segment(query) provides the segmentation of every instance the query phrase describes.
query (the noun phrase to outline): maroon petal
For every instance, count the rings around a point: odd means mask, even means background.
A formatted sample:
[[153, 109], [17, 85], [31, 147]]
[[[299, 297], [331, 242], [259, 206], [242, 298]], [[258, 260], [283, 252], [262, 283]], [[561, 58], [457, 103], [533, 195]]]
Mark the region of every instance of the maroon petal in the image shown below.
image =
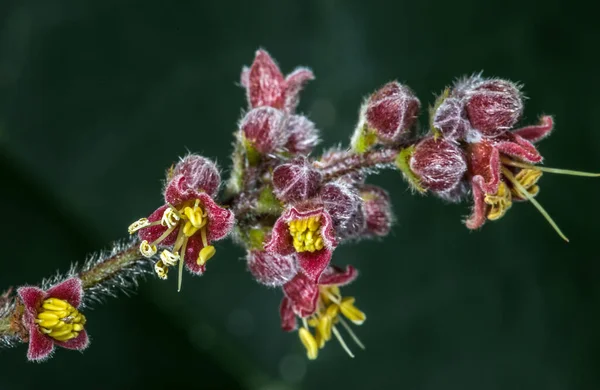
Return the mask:
[[321, 275], [319, 281], [319, 285], [330, 285], [341, 286], [346, 285], [350, 283], [355, 280], [358, 275], [357, 271], [352, 265], [348, 265], [345, 270], [339, 267], [333, 265], [326, 268]]
[[254, 61], [250, 69], [248, 77], [248, 99], [251, 108], [263, 106], [270, 106], [276, 108], [282, 108], [284, 104], [285, 86], [285, 82], [282, 74], [277, 65], [268, 53], [263, 50], [258, 50]]
[[215, 241], [225, 238], [231, 231], [235, 222], [235, 217], [232, 211], [217, 205], [209, 195], [205, 193], [201, 193], [198, 198], [201, 202], [204, 209], [207, 213], [208, 220], [207, 231], [208, 241]]
[[189, 154], [181, 159], [175, 166], [171, 173], [172, 178], [181, 175], [185, 176], [185, 185], [195, 191], [202, 191], [206, 192], [212, 197], [216, 196], [221, 183], [221, 179], [219, 171], [215, 163], [209, 159], [199, 155]]
[[28, 360], [40, 362], [43, 361], [49, 357], [53, 351], [54, 347], [54, 343], [51, 338], [41, 333], [39, 329], [35, 324], [29, 328], [29, 343], [27, 355]]
[[[167, 227], [160, 225], [155, 225], [139, 230], [138, 235], [141, 240], [145, 240], [150, 243], [158, 239], [167, 229]], [[153, 222], [161, 220], [165, 210], [170, 206], [165, 205], [160, 207], [151, 214], [148, 218], [148, 222]], [[173, 232], [169, 234], [166, 239], [161, 242], [161, 245], [172, 245], [176, 240], [179, 228], [176, 228]]]
[[83, 293], [82, 283], [79, 278], [74, 277], [68, 279], [63, 282], [56, 285], [48, 289], [46, 293], [48, 297], [61, 299], [66, 301], [74, 307], [77, 308], [80, 306]]
[[78, 335], [78, 336], [72, 339], [62, 342], [57, 340], [55, 343], [60, 346], [67, 349], [76, 350], [80, 351], [86, 349], [90, 344], [88, 335], [86, 330], [84, 328]]
[[537, 150], [534, 145], [520, 136], [512, 133], [508, 133], [498, 138], [495, 142], [495, 146], [501, 153], [518, 158], [526, 162], [533, 163], [538, 163], [542, 161], [542, 157]]
[[259, 283], [269, 286], [280, 286], [291, 280], [298, 272], [296, 257], [292, 255], [284, 256], [261, 250], [250, 250], [247, 255], [247, 265], [250, 272]]
[[192, 186], [191, 186], [184, 174], [174, 175], [165, 188], [164, 194], [165, 202], [175, 206], [177, 206], [186, 201], [197, 199], [199, 198], [199, 194], [205, 192]]
[[288, 298], [284, 296], [281, 302], [280, 307], [280, 312], [281, 324], [283, 331], [290, 332], [296, 329], [297, 325], [296, 316], [293, 310], [293, 305], [292, 301]]
[[272, 180], [275, 194], [279, 200], [286, 202], [295, 202], [308, 199], [312, 197], [316, 194], [321, 182], [321, 175], [303, 156], [288, 163], [277, 166], [272, 173]]
[[305, 317], [311, 315], [315, 312], [319, 293], [318, 285], [302, 273], [298, 273], [292, 280], [283, 286], [283, 291], [286, 297], [290, 299], [293, 311], [300, 317]]
[[497, 192], [500, 176], [500, 159], [498, 150], [487, 142], [483, 141], [482, 142], [471, 145], [469, 152], [469, 168], [474, 182], [478, 184], [485, 193], [493, 194]]
[[186, 268], [192, 273], [199, 275], [203, 274], [206, 269], [206, 264], [202, 265], [198, 265], [197, 261], [199, 256], [200, 251], [204, 246], [202, 242], [200, 234], [196, 234], [188, 239], [186, 248], [186, 252], [184, 258]]
[[472, 186], [473, 198], [474, 203], [473, 204], [472, 214], [465, 221], [467, 228], [472, 229], [477, 229], [481, 227], [485, 223], [486, 219], [486, 211], [487, 207], [484, 201], [484, 193], [481, 189], [479, 185], [473, 182]]
[[292, 255], [295, 251], [293, 245], [293, 239], [289, 231], [288, 220], [286, 217], [289, 211], [277, 219], [272, 229], [271, 234], [264, 246], [266, 251], [281, 255]]
[[528, 126], [513, 131], [513, 135], [514, 134], [521, 137], [530, 142], [535, 143], [541, 140], [550, 134], [553, 128], [553, 118], [550, 116], [542, 116], [540, 119], [540, 124], [536, 125]]
[[298, 104], [299, 98], [299, 93], [305, 84], [309, 81], [315, 78], [313, 73], [310, 69], [301, 67], [296, 69], [290, 74], [286, 77], [285, 82], [286, 87], [285, 92], [285, 102], [284, 107], [287, 112], [293, 112]]
[[37, 287], [21, 287], [17, 290], [18, 294], [22, 301], [24, 305], [27, 312], [34, 318], [36, 317], [38, 309], [46, 295], [45, 291]]
[[298, 262], [301, 269], [314, 283], [318, 282], [321, 275], [330, 262], [332, 255], [332, 250], [325, 248], [314, 252], [301, 252], [297, 254]]

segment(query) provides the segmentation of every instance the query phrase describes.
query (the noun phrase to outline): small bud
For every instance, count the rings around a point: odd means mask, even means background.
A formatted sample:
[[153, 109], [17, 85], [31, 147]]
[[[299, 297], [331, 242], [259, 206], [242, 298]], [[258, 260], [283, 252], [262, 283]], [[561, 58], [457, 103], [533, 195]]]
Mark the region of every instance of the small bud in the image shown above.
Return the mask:
[[285, 143], [286, 139], [284, 129], [284, 113], [278, 110], [270, 107], [261, 107], [253, 109], [247, 113], [241, 121], [239, 125], [245, 140], [255, 151], [261, 154], [268, 154], [282, 147]]
[[212, 197], [216, 196], [221, 182], [220, 174], [214, 162], [204, 157], [198, 155], [190, 154], [181, 159], [169, 173], [171, 177], [176, 177], [182, 174], [185, 178], [185, 184], [188, 188], [196, 190], [202, 190], [209, 194]]
[[409, 161], [411, 171], [416, 175], [419, 180], [419, 184], [425, 189], [438, 193], [444, 193], [452, 190], [458, 186], [467, 170], [467, 166], [466, 159], [462, 150], [454, 143], [441, 139], [436, 140], [432, 137], [423, 140], [416, 145]]
[[366, 228], [365, 232], [370, 235], [379, 236], [386, 236], [390, 231], [393, 220], [393, 216], [390, 199], [388, 193], [382, 188], [371, 185], [366, 185], [360, 189], [360, 193], [363, 203], [362, 209], [366, 223]]
[[283, 108], [285, 101], [285, 80], [278, 66], [269, 54], [263, 50], [257, 50], [255, 59], [249, 70], [243, 69], [241, 79], [242, 85], [247, 87], [248, 100], [251, 108], [266, 106], [278, 108]]
[[320, 173], [310, 165], [306, 159], [301, 157], [285, 164], [280, 165], [273, 170], [273, 182], [274, 192], [277, 198], [284, 202], [295, 202], [308, 199], [315, 195], [320, 185], [321, 177]]
[[523, 111], [523, 107], [522, 96], [518, 86], [508, 81], [496, 79], [483, 81], [475, 86], [472, 90], [467, 93], [467, 99], [466, 108], [468, 117], [473, 127], [481, 132], [484, 137], [495, 137], [512, 128], [518, 121]]
[[386, 143], [393, 143], [399, 141], [401, 137], [412, 127], [416, 120], [420, 109], [420, 102], [410, 88], [394, 81], [387, 84], [370, 96], [366, 103], [365, 117], [368, 130], [374, 133], [377, 137], [379, 141]]
[[364, 230], [365, 223], [361, 208], [361, 200], [357, 191], [349, 185], [341, 181], [333, 183], [329, 183], [323, 186], [319, 193], [325, 208], [333, 220], [335, 230], [338, 237], [345, 238], [355, 237]]
[[287, 142], [285, 146], [288, 151], [293, 154], [303, 154], [305, 155], [311, 152], [314, 147], [319, 143], [319, 133], [313, 122], [303, 115], [292, 115], [287, 121], [285, 127], [285, 131], [287, 135]]
[[250, 272], [259, 283], [269, 286], [280, 286], [291, 280], [298, 273], [298, 268], [295, 256], [291, 255], [287, 256], [272, 253], [261, 250], [250, 250], [247, 255], [247, 265]]
[[433, 127], [442, 133], [444, 138], [453, 140], [458, 139], [464, 139], [471, 127], [470, 123], [466, 115], [464, 103], [461, 99], [452, 97], [451, 97], [443, 100], [443, 101], [437, 109], [433, 117]]

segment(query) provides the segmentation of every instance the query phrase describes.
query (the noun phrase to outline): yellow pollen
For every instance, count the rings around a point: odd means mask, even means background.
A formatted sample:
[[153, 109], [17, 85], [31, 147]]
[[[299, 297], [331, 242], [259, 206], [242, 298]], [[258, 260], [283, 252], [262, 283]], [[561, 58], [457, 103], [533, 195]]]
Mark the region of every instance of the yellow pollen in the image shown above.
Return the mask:
[[[539, 186], [536, 184], [544, 172], [536, 169], [521, 169], [515, 176], [515, 180], [524, 188], [526, 189], [531, 196], [537, 195], [539, 191]], [[514, 196], [521, 198], [527, 198], [517, 187], [512, 187], [511, 191]]]
[[307, 357], [311, 360], [317, 359], [319, 347], [316, 340], [307, 328], [301, 327], [299, 330], [299, 337], [307, 352]]
[[86, 320], [85, 316], [72, 306], [67, 301], [55, 298], [45, 299], [42, 305], [42, 309], [35, 320], [38, 325], [41, 332], [59, 341], [66, 341], [77, 337], [79, 333], [83, 330]]
[[142, 218], [137, 221], [131, 224], [128, 228], [128, 230], [129, 234], [133, 234], [139, 230], [144, 228], [150, 226], [151, 224], [147, 218]]
[[167, 279], [168, 269], [168, 267], [164, 264], [162, 260], [160, 260], [155, 264], [154, 268], [155, 272], [160, 279], [165, 280]]
[[205, 264], [209, 259], [213, 257], [216, 252], [216, 250], [214, 246], [210, 245], [205, 247], [200, 250], [198, 259], [197, 260], [197, 264], [201, 266]]
[[312, 252], [323, 249], [324, 245], [323, 239], [319, 232], [321, 225], [320, 220], [320, 216], [314, 216], [306, 218], [290, 221], [288, 224], [290, 233], [293, 238], [293, 246], [297, 252]]
[[172, 207], [168, 207], [164, 212], [161, 221], [161, 225], [170, 228], [176, 226], [179, 221], [181, 218], [180, 214], [173, 208]]
[[342, 299], [342, 300], [339, 306], [340, 311], [346, 318], [352, 322], [357, 325], [361, 325], [366, 320], [366, 316], [364, 313], [354, 306], [355, 298], [353, 297], [346, 297]]
[[487, 216], [488, 220], [496, 220], [504, 216], [505, 214], [512, 205], [512, 200], [511, 193], [506, 185], [503, 181], [500, 181], [496, 194], [486, 194], [484, 200], [485, 203], [491, 206]]
[[180, 257], [179, 253], [175, 252], [176, 253], [173, 253], [168, 250], [163, 250], [163, 251], [160, 256], [160, 258], [163, 264], [168, 267], [173, 266], [179, 261]]
[[143, 240], [141, 244], [139, 249], [142, 255], [147, 258], [151, 257], [157, 253], [157, 247], [158, 246], [149, 244], [147, 240]]

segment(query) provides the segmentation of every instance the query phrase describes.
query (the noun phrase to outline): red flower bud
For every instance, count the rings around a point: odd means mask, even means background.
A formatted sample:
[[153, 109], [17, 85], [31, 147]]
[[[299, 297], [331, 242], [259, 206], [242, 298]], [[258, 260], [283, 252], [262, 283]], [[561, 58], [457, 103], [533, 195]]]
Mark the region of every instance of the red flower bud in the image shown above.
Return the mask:
[[243, 133], [245, 140], [249, 142], [252, 147], [261, 154], [265, 154], [270, 153], [280, 148], [285, 144], [286, 140], [284, 129], [284, 115], [282, 111], [266, 106], [253, 109], [247, 113], [241, 121], [239, 126]]
[[280, 165], [274, 169], [272, 178], [275, 196], [280, 200], [284, 202], [295, 202], [308, 199], [315, 195], [320, 185], [321, 177], [320, 173], [311, 166], [305, 158], [299, 158], [288, 163]]
[[303, 115], [294, 115], [289, 117], [285, 126], [285, 131], [287, 135], [287, 141], [285, 148], [292, 154], [309, 154], [315, 146], [319, 143], [319, 134], [313, 122]]
[[484, 81], [475, 86], [474, 89], [467, 93], [467, 99], [466, 108], [468, 117], [473, 127], [481, 132], [483, 136], [490, 137], [495, 137], [512, 128], [519, 120], [523, 110], [523, 105], [521, 93], [518, 86], [508, 81], [496, 79]]
[[416, 120], [420, 109], [420, 102], [410, 88], [394, 81], [387, 84], [370, 96], [366, 104], [365, 118], [368, 129], [374, 132], [380, 141], [387, 143], [397, 142], [404, 133], [412, 127]]
[[464, 103], [461, 99], [452, 97], [445, 99], [435, 112], [433, 119], [433, 126], [442, 133], [444, 138], [453, 140], [458, 139], [464, 139], [471, 127], [471, 125], [466, 115]]
[[247, 261], [248, 269], [259, 283], [269, 286], [280, 286], [291, 280], [298, 273], [298, 266], [294, 255], [284, 256], [260, 250], [250, 250], [247, 255]]
[[360, 191], [360, 195], [363, 201], [363, 207], [362, 207], [366, 224], [365, 234], [377, 236], [386, 236], [390, 231], [393, 220], [393, 216], [390, 199], [388, 193], [382, 188], [372, 185], [364, 185]]
[[361, 208], [361, 200], [357, 191], [349, 185], [341, 181], [333, 183], [329, 183], [323, 186], [319, 193], [325, 208], [332, 218], [336, 234], [339, 238], [347, 238], [354, 237], [361, 233], [364, 229], [365, 223]]
[[210, 160], [204, 157], [198, 155], [190, 154], [180, 160], [169, 173], [169, 177], [173, 178], [183, 174], [187, 187], [197, 190], [202, 190], [209, 194], [211, 197], [215, 197], [218, 191], [221, 181], [220, 174], [215, 164]]
[[442, 139], [437, 140], [432, 137], [423, 140], [416, 145], [413, 153], [410, 159], [410, 168], [419, 179], [421, 187], [439, 193], [444, 193], [452, 190], [458, 186], [467, 170], [467, 165], [465, 156], [462, 150], [455, 144], [449, 141]]

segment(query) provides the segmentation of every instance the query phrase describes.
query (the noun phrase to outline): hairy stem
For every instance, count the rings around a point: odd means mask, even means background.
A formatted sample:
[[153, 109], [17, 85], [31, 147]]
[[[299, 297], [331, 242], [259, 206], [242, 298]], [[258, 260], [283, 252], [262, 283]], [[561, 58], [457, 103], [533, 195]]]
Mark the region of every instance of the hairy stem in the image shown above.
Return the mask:
[[124, 247], [122, 251], [118, 251], [111, 256], [87, 270], [80, 273], [79, 276], [82, 280], [83, 288], [86, 289], [93, 287], [114, 277], [125, 268], [140, 260], [144, 261], [148, 260], [142, 256], [139, 251], [137, 242], [133, 241], [130, 245]]
[[366, 172], [379, 169], [392, 167], [398, 154], [403, 146], [397, 146], [397, 147], [372, 150], [362, 154], [357, 154], [353, 152], [348, 152], [343, 154], [338, 158], [325, 162], [318, 162], [314, 165], [322, 172], [324, 182], [336, 179], [345, 175], [357, 172]]

